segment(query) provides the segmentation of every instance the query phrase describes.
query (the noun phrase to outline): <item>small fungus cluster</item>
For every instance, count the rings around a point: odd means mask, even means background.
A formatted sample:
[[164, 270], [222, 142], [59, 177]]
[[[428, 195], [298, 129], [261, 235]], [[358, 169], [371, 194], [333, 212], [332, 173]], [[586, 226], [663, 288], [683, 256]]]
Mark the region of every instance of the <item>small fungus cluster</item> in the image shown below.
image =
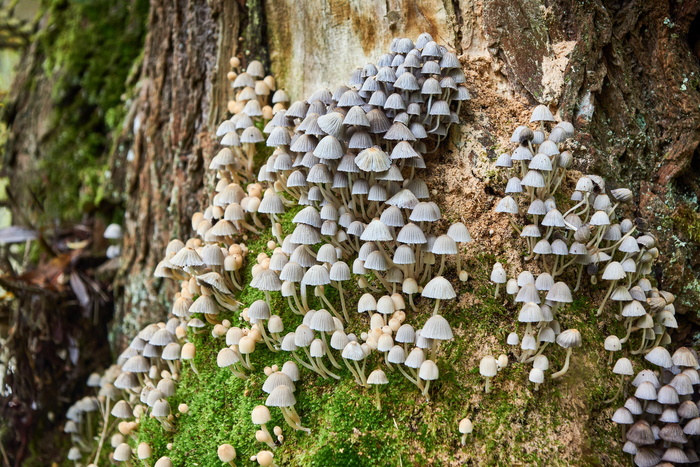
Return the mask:
[[[624, 405], [614, 412], [611, 420], [622, 426], [623, 451], [631, 456], [635, 465], [642, 467], [700, 464], [700, 417], [698, 409], [700, 405], [700, 378], [698, 374], [699, 365], [697, 355], [688, 348], [682, 347], [675, 351], [672, 356], [664, 347], [656, 347], [646, 354], [645, 360], [653, 364], [653, 369], [645, 369], [636, 374], [631, 382], [635, 394], [625, 400]], [[634, 375], [630, 363], [621, 374]], [[619, 360], [616, 368], [621, 365]]]
[[[295, 392], [303, 377], [341, 378], [345, 368], [359, 386], [373, 389], [377, 410], [381, 410], [380, 386], [388, 384], [387, 372], [398, 371], [429, 399], [430, 384], [438, 378], [439, 343], [453, 338], [452, 328], [444, 316], [445, 302], [456, 298], [455, 290], [445, 276], [448, 256], [456, 257], [457, 274], [465, 281], [468, 277], [461, 264], [461, 248], [472, 239], [465, 224], [455, 223], [443, 232], [437, 226], [443, 215], [415, 170], [425, 168], [424, 154], [435, 150], [458, 118], [461, 102], [470, 98], [464, 83], [466, 79], [455, 54], [435, 43], [428, 33], [414, 41], [397, 38], [378, 62], [357, 69], [346, 84], [333, 91], [320, 88], [305, 100], [293, 102], [255, 60], [240, 72], [238, 59], [231, 59], [230, 79], [235, 96], [228, 107], [233, 116], [220, 124], [216, 132], [222, 147], [209, 165], [215, 176], [214, 192], [206, 209], [191, 216], [193, 238], [170, 241], [154, 275], [180, 282], [168, 322], [146, 325], [108, 371], [91, 379], [99, 395], [77, 402], [69, 412], [74, 443], [73, 460], [98, 460], [113, 419], [120, 420], [110, 459], [127, 464], [138, 455], [126, 444], [144, 415], [157, 419], [165, 431], [176, 430], [177, 420], [167, 400], [174, 392], [183, 371], [196, 373], [194, 335], [206, 332], [222, 342], [216, 365], [245, 380], [260, 365], [258, 348], [290, 355], [284, 366], [265, 366], [264, 403], [253, 410], [252, 422], [260, 427], [255, 438], [274, 451], [285, 439], [279, 426], [269, 433], [270, 408], [279, 408], [289, 428], [308, 432], [295, 408]], [[270, 254], [260, 253], [253, 257], [245, 243], [250, 235], [263, 236], [270, 232]], [[419, 296], [433, 301], [432, 314], [421, 326], [410, 315], [426, 301], [416, 303]], [[260, 291], [264, 298], [243, 306], [236, 297], [246, 286]], [[217, 452], [221, 461], [234, 465], [235, 446], [222, 444]], [[251, 459], [260, 465], [275, 466], [272, 451], [262, 450]], [[285, 233], [279, 216], [293, 208], [292, 230]], [[101, 435], [93, 433], [92, 413], [101, 418]], [[252, 267], [252, 282], [244, 283], [246, 264]], [[364, 295], [352, 293], [356, 286]]]
[[[457, 298], [448, 273], [452, 256], [460, 281], [469, 279], [460, 255], [471, 237], [464, 223], [446, 224], [417, 169], [425, 168], [424, 155], [434, 151], [456, 122], [462, 102], [470, 98], [458, 58], [424, 32], [417, 40], [395, 39], [380, 60], [355, 70], [345, 86], [314, 91], [307, 99], [293, 102], [255, 60], [242, 71], [239, 60], [233, 57], [229, 77], [235, 98], [228, 103], [232, 116], [217, 127], [221, 148], [209, 165], [215, 182], [208, 206], [191, 217], [192, 238], [170, 241], [154, 275], [180, 283], [168, 321], [146, 325], [107, 371], [89, 379], [96, 392], [71, 406], [65, 430], [74, 440], [68, 458], [78, 465], [97, 463], [107, 445], [111, 446], [110, 460], [125, 465], [151, 458], [151, 447], [144, 442], [133, 448], [142, 417], [157, 419], [164, 431], [176, 431], [178, 418], [190, 410], [185, 403], [173, 410], [169, 401], [186, 371], [197, 377], [195, 336], [207, 332], [218, 344], [217, 367], [243, 381], [264, 370], [261, 403], [252, 410], [251, 420], [260, 451], [249, 459], [261, 466], [276, 466], [274, 452], [286, 439], [281, 426], [267, 427], [277, 409], [291, 430], [312, 432], [295, 408], [297, 390], [311, 378], [338, 380], [349, 375], [382, 409], [381, 386], [389, 384], [388, 373], [400, 374], [429, 400], [431, 384], [439, 378], [440, 343], [454, 338], [447, 301]], [[627, 344], [628, 355], [641, 355], [663, 369], [660, 374], [644, 369], [632, 383], [638, 390], [612, 419], [627, 426], [625, 449], [641, 467], [663, 462], [695, 462], [698, 410], [691, 397], [699, 381], [697, 357], [685, 348], [668, 355], [669, 329], [676, 328], [673, 294], [656, 289], [648, 277], [659, 254], [655, 238], [623, 214], [633, 194], [626, 188], [608, 189], [603, 178], [590, 174], [578, 178], [569, 208], [556, 204], [574, 158], [568, 147], [575, 130], [569, 122], [556, 123], [548, 107], [537, 106], [528, 125], [518, 127], [512, 135], [513, 151], [499, 156], [495, 166], [513, 171], [495, 211], [505, 214], [528, 248], [524, 256], [533, 271], [508, 271], [500, 262], [493, 265], [494, 298], [518, 308], [517, 329], [506, 338], [519, 362], [533, 364], [528, 377], [538, 390], [551, 366], [545, 350], [554, 343], [567, 351], [552, 380], [566, 375], [574, 348], [583, 345], [579, 330], [561, 327], [561, 313], [581, 290], [584, 275], [590, 284], [604, 283], [606, 291], [597, 308], [600, 319], [622, 319], [626, 334], [608, 337], [603, 344], [621, 386], [610, 403], [623, 392], [625, 379], [634, 375], [631, 359], [612, 359]], [[478, 365], [488, 394], [493, 378], [509, 364], [508, 355], [486, 356]], [[221, 443], [216, 454], [223, 464], [236, 465], [236, 447]], [[251, 252], [246, 243], [252, 237], [269, 239], [266, 252]], [[462, 445], [474, 426], [466, 417], [458, 422]], [[259, 290], [258, 300], [241, 304], [241, 290]], [[271, 355], [281, 355], [282, 366], [264, 364]], [[154, 463], [158, 467], [173, 465], [165, 456]], [[292, 222], [283, 226], [283, 215]]]

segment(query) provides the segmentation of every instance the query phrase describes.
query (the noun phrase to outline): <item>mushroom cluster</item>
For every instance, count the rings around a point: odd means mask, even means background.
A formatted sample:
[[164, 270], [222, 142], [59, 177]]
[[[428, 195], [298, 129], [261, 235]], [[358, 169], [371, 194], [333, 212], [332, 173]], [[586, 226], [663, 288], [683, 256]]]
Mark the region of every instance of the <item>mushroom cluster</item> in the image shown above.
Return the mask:
[[[442, 232], [437, 229], [442, 213], [415, 170], [426, 167], [423, 155], [436, 149], [458, 117], [461, 102], [470, 98], [456, 54], [435, 43], [429, 34], [423, 34], [415, 41], [397, 38], [378, 62], [357, 69], [346, 84], [332, 92], [321, 88], [305, 100], [293, 102], [255, 60], [242, 72], [237, 58], [232, 59], [229, 76], [235, 96], [228, 107], [233, 116], [218, 127], [222, 148], [208, 165], [215, 175], [214, 192], [206, 209], [191, 216], [194, 236], [185, 240], [173, 239], [154, 275], [179, 281], [169, 321], [146, 326], [104, 375], [93, 377], [99, 396], [80, 401], [70, 411], [75, 460], [98, 459], [115, 419], [121, 436], [112, 436], [113, 460], [127, 464], [138, 455], [127, 442], [143, 415], [157, 419], [166, 431], [176, 430], [176, 419], [168, 402], [184, 370], [196, 373], [194, 335], [206, 332], [223, 342], [215, 363], [238, 378], [247, 379], [256, 366], [256, 348], [292, 354], [283, 367], [265, 367], [265, 402], [253, 412], [257, 440], [274, 450], [285, 438], [275, 426], [276, 439], [268, 432], [269, 408], [277, 407], [291, 429], [307, 431], [294, 407], [296, 386], [305, 370], [320, 377], [340, 379], [345, 368], [361, 387], [372, 387], [377, 408], [381, 409], [380, 386], [389, 383], [386, 372], [397, 370], [426, 396], [440, 373], [437, 364], [439, 343], [454, 337], [444, 313], [444, 302], [457, 296], [446, 276], [449, 256], [456, 257], [456, 275], [466, 281], [459, 250], [472, 239], [465, 224], [455, 223]], [[432, 316], [417, 330], [407, 319], [417, 308], [417, 296], [431, 299]], [[249, 235], [266, 235], [269, 227], [272, 238], [267, 245], [272, 254], [260, 253], [251, 259], [246, 243]], [[259, 290], [264, 298], [242, 306], [237, 293], [247, 287]], [[218, 455], [223, 462], [234, 463], [235, 447], [221, 444]], [[260, 451], [253, 459], [261, 465], [274, 465], [272, 451]], [[292, 208], [292, 231], [284, 232], [280, 216]], [[251, 267], [252, 281], [244, 282], [246, 268]], [[263, 163], [255, 175], [255, 166], [262, 154]], [[351, 294], [356, 284], [364, 295]], [[92, 412], [102, 418], [96, 426]], [[88, 431], [99, 425], [101, 434]]]
[[575, 294], [580, 290], [584, 272], [592, 286], [603, 282], [607, 291], [598, 305], [598, 316], [608, 315], [624, 321], [626, 332], [624, 336], [609, 336], [604, 349], [614, 352], [621, 350], [623, 345], [639, 335], [639, 342], [634, 344], [630, 354], [642, 354], [657, 346], [670, 344], [668, 329], [677, 327], [672, 294], [654, 288], [649, 278], [654, 260], [659, 256], [654, 236], [625, 215], [624, 207], [632, 201], [632, 192], [625, 188], [610, 189], [603, 178], [595, 175], [584, 175], [578, 179], [571, 197], [571, 206], [558, 206], [555, 198], [574, 159], [567, 140], [574, 135], [574, 127], [568, 122], [556, 122], [548, 107], [541, 105], [534, 109], [529, 126], [519, 126], [510, 138], [515, 147], [511, 153], [500, 154], [495, 166], [514, 172], [505, 189], [506, 195], [497, 203], [496, 212], [505, 213], [514, 229], [525, 241], [527, 248], [526, 261], [530, 261], [540, 273], [536, 275], [526, 270], [510, 278], [500, 263], [494, 264], [490, 280], [496, 285], [495, 298], [502, 284], [515, 305], [520, 307], [518, 321], [524, 329], [508, 336], [507, 344], [520, 347], [520, 361], [534, 363], [529, 379], [536, 384], [550, 365], [543, 351], [552, 342], [566, 349], [566, 359], [561, 370], [552, 374], [552, 378], [563, 376], [568, 368], [572, 349], [582, 344], [581, 334], [575, 328], [562, 331], [557, 312], [573, 301]]
[[700, 405], [700, 378], [698, 374], [698, 359], [694, 351], [684, 347], [679, 348], [672, 355], [664, 347], [654, 347], [644, 358], [653, 365], [652, 369], [645, 369], [636, 374], [632, 382], [634, 395], [627, 398], [623, 406], [618, 408], [612, 416], [612, 421], [621, 426], [624, 445], [622, 450], [631, 456], [635, 465], [642, 467], [665, 465], [697, 464], [700, 460], [700, 417], [698, 409]]

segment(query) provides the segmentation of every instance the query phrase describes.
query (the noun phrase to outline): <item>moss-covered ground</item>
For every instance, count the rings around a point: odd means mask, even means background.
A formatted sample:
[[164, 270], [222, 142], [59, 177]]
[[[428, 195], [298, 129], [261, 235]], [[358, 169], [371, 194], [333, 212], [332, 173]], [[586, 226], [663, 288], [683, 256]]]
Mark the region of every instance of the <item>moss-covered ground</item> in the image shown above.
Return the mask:
[[[562, 326], [579, 328], [584, 339], [583, 347], [575, 350], [568, 375], [556, 382], [548, 379], [537, 391], [528, 380], [529, 364], [517, 363], [517, 352], [505, 345], [505, 336], [515, 328], [516, 307], [502, 295], [497, 301], [487, 277], [495, 259], [490, 253], [468, 258], [469, 281], [460, 282], [451, 268], [446, 274], [458, 292], [458, 298], [440, 307], [454, 329], [455, 339], [442, 345], [437, 360], [441, 376], [431, 387], [429, 401], [397, 371], [388, 371], [375, 353], [366, 364], [367, 372], [382, 366], [391, 382], [380, 389], [383, 410], [376, 410], [373, 391], [358, 386], [346, 368], [337, 371], [342, 380], [323, 379], [302, 367], [302, 380], [296, 384], [296, 410], [312, 433], [296, 432], [286, 425], [278, 409], [271, 409], [274, 421], [267, 426], [281, 425], [285, 442], [273, 451], [278, 465], [308, 466], [535, 465], [619, 465], [625, 462], [618, 444], [619, 430], [608, 420], [612, 409], [602, 401], [612, 396], [617, 387], [601, 343], [610, 332], [622, 335], [622, 327], [611, 319], [605, 326], [596, 317], [592, 298], [580, 298], [557, 313]], [[167, 454], [176, 465], [221, 466], [216, 450], [222, 442], [236, 447], [239, 465], [256, 465], [248, 459], [267, 446], [255, 440], [256, 427], [249, 418], [252, 408], [265, 402], [266, 395], [261, 388], [265, 378], [263, 367], [292, 359], [287, 352], [272, 353], [260, 344], [250, 358], [256, 368], [245, 381], [235, 377], [229, 370], [216, 367], [216, 355], [226, 342], [205, 333], [193, 337], [197, 350], [195, 361], [199, 376], [185, 365], [176, 395], [169, 400], [175, 414], [179, 403], [187, 403], [189, 412], [176, 415], [176, 432], [165, 432], [155, 419], [143, 419], [137, 440], [151, 444], [155, 458]], [[494, 377], [490, 394], [483, 392], [484, 381], [478, 370], [479, 359], [487, 354], [508, 353], [511, 364]], [[286, 333], [302, 322], [300, 317], [287, 310], [285, 298], [273, 293], [273, 310], [283, 317]], [[269, 238], [265, 235], [247, 240], [250, 252], [243, 280], [248, 281], [255, 256], [262, 251], [271, 254], [266, 245]], [[433, 302], [418, 298], [418, 312], [407, 311], [407, 322], [419, 329], [431, 313]], [[564, 363], [564, 351], [553, 344], [545, 353], [556, 370]], [[470, 416], [475, 428], [461, 447], [458, 421]], [[244, 307], [263, 297], [261, 292], [248, 287], [237, 296]], [[369, 328], [367, 316], [352, 313], [353, 323], [345, 329], [358, 333]], [[291, 220], [297, 209], [282, 217], [285, 233], [292, 231]], [[240, 326], [240, 317], [229, 311], [221, 316]], [[351, 305], [361, 292], [355, 288], [348, 287]], [[312, 309], [322, 305], [311, 297]]]

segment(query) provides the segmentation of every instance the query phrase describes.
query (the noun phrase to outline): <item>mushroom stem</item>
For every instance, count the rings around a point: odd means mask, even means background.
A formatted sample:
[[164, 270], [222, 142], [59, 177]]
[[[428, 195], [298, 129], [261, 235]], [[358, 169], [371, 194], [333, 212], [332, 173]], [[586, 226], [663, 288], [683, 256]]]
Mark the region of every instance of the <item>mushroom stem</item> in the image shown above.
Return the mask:
[[432, 316], [434, 316], [438, 314], [440, 302], [440, 299], [436, 299], [436, 301]]
[[315, 370], [311, 365], [307, 363], [303, 360], [297, 355], [296, 351], [293, 351], [292, 354], [295, 359], [303, 366], [312, 371], [316, 371]]
[[569, 367], [570, 359], [572, 351], [571, 347], [567, 349], [565, 363], [561, 370], [551, 375], [552, 379], [556, 379], [564, 375], [567, 371]]
[[343, 315], [347, 324], [349, 324], [350, 320], [345, 303], [344, 294], [341, 281], [337, 281], [337, 289], [339, 293], [341, 302], [341, 304]]
[[304, 315], [306, 312], [306, 310], [302, 305], [299, 300], [296, 289], [295, 285], [292, 290], [293, 294], [293, 297], [296, 304], [298, 310], [298, 314]]
[[466, 444], [467, 433], [463, 433], [461, 439], [461, 445], [463, 446], [467, 445]]
[[310, 310], [308, 303], [307, 297], [306, 286], [303, 282], [300, 286], [301, 291], [301, 295], [303, 307], [304, 314], [308, 311]]
[[417, 386], [419, 386], [416, 380], [406, 373], [401, 364], [396, 364], [397, 367], [404, 377], [408, 380], [413, 384]]
[[496, 286], [494, 295], [494, 299], [497, 299], [499, 295], [499, 291], [500, 283], [496, 283]]
[[103, 426], [96, 452], [94, 459], [94, 463], [98, 461], [100, 453], [106, 437], [107, 430], [110, 413], [109, 407], [111, 399], [107, 398], [106, 405], [103, 416]]
[[443, 274], [445, 264], [446, 256], [446, 255], [442, 254], [444, 255], [440, 255], [441, 257], [440, 267], [438, 271], [437, 276], [442, 276]]
[[367, 382], [366, 377], [364, 373], [364, 371], [354, 359], [353, 363], [360, 377], [362, 382], [362, 386], [367, 387]]
[[291, 418], [295, 421], [298, 428], [295, 429], [308, 432], [312, 431], [310, 429], [302, 427], [300, 423], [301, 419], [296, 411], [293, 406], [289, 406], [291, 407], [286, 407], [282, 408], [282, 409], [287, 411]]
[[340, 376], [337, 375], [328, 369], [323, 362], [324, 361], [320, 358], [316, 358], [315, 361], [318, 367], [328, 375], [335, 379], [340, 379]]
[[357, 384], [362, 385], [362, 383], [361, 379], [359, 375], [352, 366], [347, 359], [343, 357], [343, 360], [349, 370], [353, 375], [355, 379]]
[[343, 367], [341, 367], [333, 356], [331, 351], [331, 347], [328, 345], [326, 336], [324, 331], [321, 331], [320, 333], [326, 349], [328, 349], [326, 353], [329, 358], [330, 361], [334, 367], [339, 369]]
[[617, 284], [618, 280], [613, 280], [615, 281], [612, 281], [607, 293], [606, 294], [597, 312], [596, 316], [600, 316], [602, 313], [605, 305], [613, 290]]
[[486, 382], [485, 383], [485, 393], [489, 393], [490, 391], [490, 377], [485, 377]]
[[423, 389], [422, 394], [429, 400], [430, 400], [430, 396], [429, 398], [428, 392], [431, 380], [427, 380], [425, 385]]
[[379, 392], [379, 385], [375, 385], [375, 400], [377, 409], [381, 411], [381, 402]]
[[411, 307], [414, 311], [416, 311], [416, 307], [413, 301], [413, 294], [408, 294], [409, 299], [409, 303]]
[[603, 402], [606, 404], [609, 404], [615, 401], [620, 394], [621, 394], [624, 383], [624, 375], [620, 375], [620, 385], [619, 385], [617, 390], [613, 396], [609, 399]]
[[337, 318], [342, 319], [342, 317], [337, 311], [326, 297], [324, 292], [321, 288], [321, 291], [319, 295], [322, 301], [327, 305], [329, 309]]

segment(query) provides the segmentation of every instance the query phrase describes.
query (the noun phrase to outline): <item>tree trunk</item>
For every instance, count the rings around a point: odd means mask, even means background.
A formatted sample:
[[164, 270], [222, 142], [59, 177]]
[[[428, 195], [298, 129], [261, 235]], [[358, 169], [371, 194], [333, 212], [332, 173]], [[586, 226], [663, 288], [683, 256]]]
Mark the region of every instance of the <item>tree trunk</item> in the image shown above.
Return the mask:
[[[661, 257], [656, 275], [660, 286], [677, 294], [676, 310], [682, 314], [700, 304], [700, 215], [697, 201], [700, 191], [700, 1], [527, 0], [516, 2], [505, 0], [436, 2], [399, 0], [380, 2], [249, 0], [245, 3], [222, 0], [155, 0], [151, 2], [143, 61], [122, 133], [116, 136], [111, 155], [112, 190], [124, 193], [125, 234], [121, 267], [114, 294], [118, 304], [113, 330], [120, 348], [142, 325], [165, 318], [176, 284], [152, 277], [170, 239], [191, 236], [190, 215], [203, 208], [214, 185], [207, 166], [220, 147], [213, 134], [217, 124], [227, 116], [226, 104], [232, 93], [225, 84], [229, 58], [237, 55], [245, 66], [253, 57], [270, 66], [279, 86], [287, 89], [293, 100], [304, 98], [320, 86], [332, 89], [346, 81], [352, 71], [386, 52], [393, 37], [415, 37], [426, 30], [439, 42], [456, 51], [467, 76], [467, 85], [473, 97], [462, 113], [463, 124], [451, 134], [450, 143], [428, 158], [425, 178], [447, 218], [466, 222], [480, 249], [520, 264], [506, 221], [492, 213], [503, 183], [493, 183], [493, 160], [506, 149], [514, 127], [528, 120], [531, 107], [542, 102], [576, 125], [576, 171], [604, 176], [612, 187], [630, 187], [635, 194], [634, 215], [659, 237]], [[577, 410], [570, 416], [571, 426], [552, 435], [551, 441], [564, 447], [565, 458], [581, 461], [600, 446], [596, 426], [607, 421], [570, 400], [578, 393], [575, 382], [566, 387], [568, 402]], [[700, 322], [695, 312], [687, 314], [689, 321]], [[681, 337], [691, 330], [681, 322]], [[611, 441], [606, 441], [607, 449], [617, 450]]]

